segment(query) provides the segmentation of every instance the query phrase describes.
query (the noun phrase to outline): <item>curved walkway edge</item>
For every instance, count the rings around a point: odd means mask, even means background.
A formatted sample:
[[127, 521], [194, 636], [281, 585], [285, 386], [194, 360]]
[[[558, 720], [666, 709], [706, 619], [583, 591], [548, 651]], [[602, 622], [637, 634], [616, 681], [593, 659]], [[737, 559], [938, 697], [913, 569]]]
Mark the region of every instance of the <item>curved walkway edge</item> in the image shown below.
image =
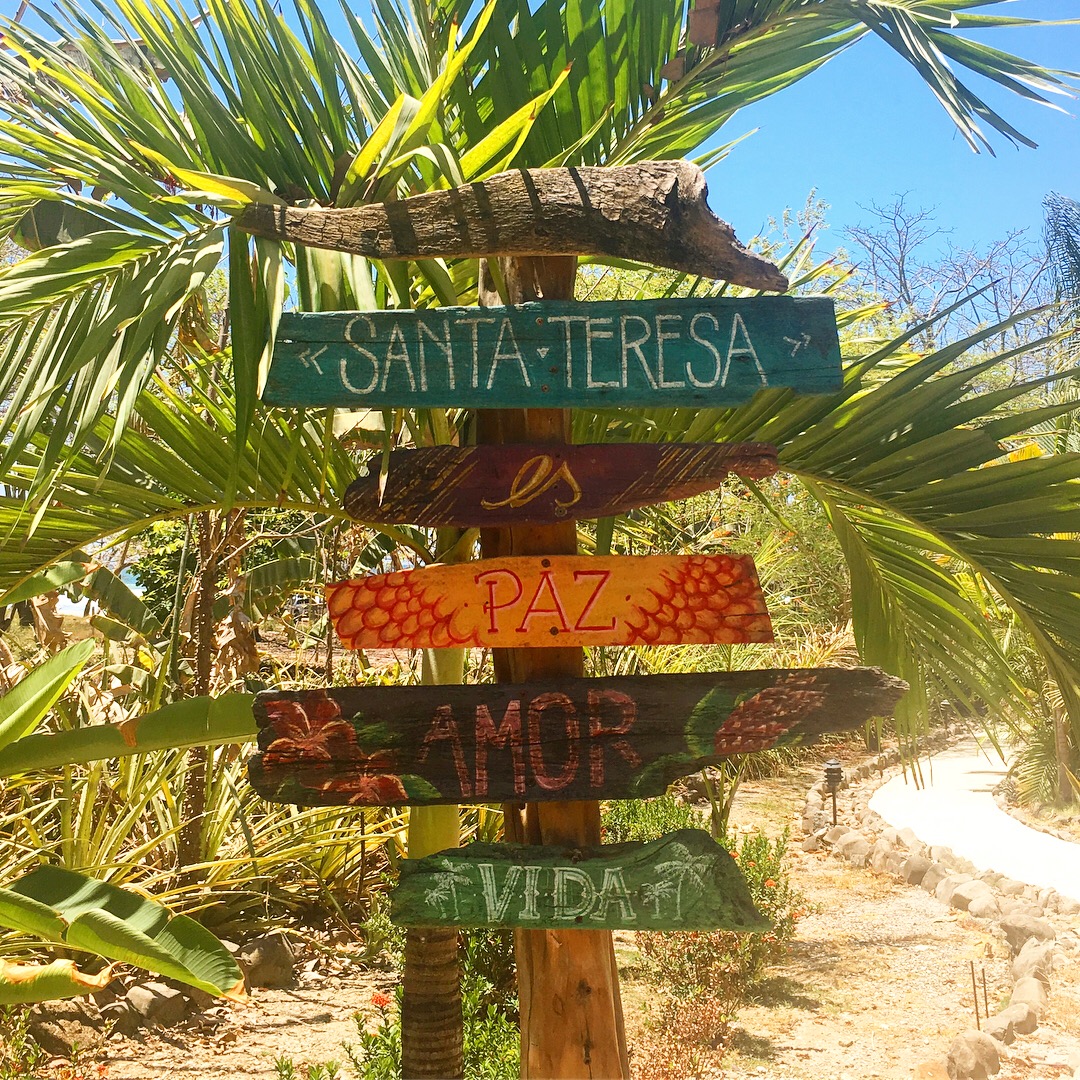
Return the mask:
[[944, 845], [982, 870], [991, 870], [1036, 887], [1053, 889], [1063, 896], [1080, 902], [1080, 846], [1027, 827], [1000, 809], [992, 793], [1008, 769], [990, 743], [971, 737], [937, 754], [922, 764], [922, 787], [917, 787], [911, 775], [898, 775], [879, 788], [870, 799], [869, 808], [895, 828], [910, 828], [925, 845]]

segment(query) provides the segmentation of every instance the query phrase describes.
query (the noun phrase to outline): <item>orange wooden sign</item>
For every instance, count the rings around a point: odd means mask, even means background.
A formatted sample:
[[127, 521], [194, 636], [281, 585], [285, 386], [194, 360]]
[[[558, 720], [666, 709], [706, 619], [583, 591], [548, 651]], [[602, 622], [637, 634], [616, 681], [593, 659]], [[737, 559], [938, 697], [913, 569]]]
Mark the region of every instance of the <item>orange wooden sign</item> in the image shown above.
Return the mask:
[[773, 641], [771, 625], [752, 559], [748, 556], [714, 555], [672, 556], [567, 556], [499, 558], [470, 563], [438, 565], [326, 585], [328, 608], [341, 641], [347, 648], [512, 647], [685, 644], [724, 644]]

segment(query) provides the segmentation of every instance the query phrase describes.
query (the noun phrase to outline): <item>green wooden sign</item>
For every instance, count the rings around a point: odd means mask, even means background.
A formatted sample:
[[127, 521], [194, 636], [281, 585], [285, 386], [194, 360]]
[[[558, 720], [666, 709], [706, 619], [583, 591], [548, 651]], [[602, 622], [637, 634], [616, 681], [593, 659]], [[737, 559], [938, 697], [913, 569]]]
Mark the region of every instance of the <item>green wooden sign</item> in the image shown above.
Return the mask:
[[763, 387], [790, 388], [803, 393], [832, 393], [841, 387], [840, 353], [832, 299], [821, 297], [762, 296], [749, 298], [697, 298], [579, 304], [571, 302], [528, 303], [508, 308], [439, 308], [426, 310], [283, 314], [263, 398], [270, 405], [310, 407], [475, 407], [479, 408], [728, 406], [744, 402]]
[[771, 926], [754, 907], [749, 890], [733, 856], [701, 830], [680, 830], [648, 843], [634, 842], [580, 849], [551, 846], [500, 845], [475, 843], [421, 859], [402, 861], [400, 881], [392, 896], [391, 920], [399, 925], [488, 927], [687, 930], [727, 929], [750, 932], [767, 930]]

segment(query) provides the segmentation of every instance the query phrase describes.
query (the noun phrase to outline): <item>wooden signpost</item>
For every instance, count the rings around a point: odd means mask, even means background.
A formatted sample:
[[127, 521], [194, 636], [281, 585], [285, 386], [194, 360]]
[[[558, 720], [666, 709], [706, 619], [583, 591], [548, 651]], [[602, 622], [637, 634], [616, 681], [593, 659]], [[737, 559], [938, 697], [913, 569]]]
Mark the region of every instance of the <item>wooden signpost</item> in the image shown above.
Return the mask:
[[708, 930], [767, 931], [772, 925], [756, 909], [735, 859], [702, 830], [684, 829], [647, 843], [633, 842], [591, 847], [473, 844], [402, 864], [401, 881], [392, 898], [391, 919], [406, 926], [454, 926], [568, 929]]
[[371, 470], [348, 487], [344, 500], [345, 510], [358, 521], [424, 526], [492, 527], [616, 516], [642, 506], [692, 497], [717, 487], [731, 474], [760, 480], [776, 472], [776, 448], [763, 444], [607, 444], [557, 447], [517, 446], [430, 447], [390, 452], [384, 490], [380, 491], [380, 473]]
[[[514, 926], [521, 1010], [523, 1079], [630, 1076], [611, 928], [766, 929], [730, 856], [700, 831], [684, 830], [645, 844], [600, 846], [599, 799], [657, 794], [672, 779], [731, 754], [804, 741], [890, 711], [904, 685], [872, 669], [743, 672], [585, 680], [581, 645], [770, 642], [771, 627], [751, 559], [737, 556], [578, 557], [575, 521], [708, 491], [728, 472], [761, 477], [775, 470], [775, 453], [765, 447], [570, 447], [569, 408], [727, 407], [769, 388], [821, 394], [841, 388], [840, 354], [831, 300], [782, 296], [573, 304], [577, 254], [639, 259], [765, 291], [788, 288], [780, 269], [743, 248], [708, 208], [703, 174], [688, 162], [648, 162], [629, 167], [514, 170], [462, 188], [347, 209], [252, 206], [233, 223], [258, 235], [380, 259], [499, 257], [498, 292], [489, 263], [480, 262], [479, 308], [283, 315], [263, 398], [269, 404], [309, 407], [476, 408], [476, 448], [429, 448], [392, 454], [385, 480], [365, 475], [348, 490], [347, 509], [362, 521], [480, 528], [483, 562], [400, 571], [327, 586], [328, 607], [341, 639], [349, 647], [491, 647], [497, 686], [363, 687], [259, 695], [260, 752], [249, 765], [252, 782], [270, 798], [309, 805], [439, 804], [504, 799], [506, 845], [474, 845], [403, 863], [392, 916], [408, 926], [402, 1072], [407, 1078], [461, 1075], [460, 1048], [417, 1053], [417, 1027], [429, 1015], [454, 1011], [454, 926]], [[704, 14], [693, 22], [691, 39], [710, 33]]]
[[326, 585], [327, 606], [339, 637], [346, 648], [539, 647], [771, 642], [773, 632], [751, 557], [715, 555], [565, 556], [486, 559], [476, 563], [436, 565]]
[[646, 798], [663, 794], [673, 780], [733, 755], [814, 742], [821, 734], [853, 728], [893, 709], [905, 684], [873, 668], [824, 668], [566, 679], [524, 684], [401, 687], [361, 686], [290, 692], [263, 691], [255, 701], [260, 753], [249, 762], [249, 777], [257, 792], [275, 802], [302, 805], [413, 805]]
[[283, 314], [263, 397], [267, 404], [364, 408], [395, 407], [444, 407], [505, 408], [729, 406], [745, 402], [763, 388], [789, 388], [804, 393], [833, 393], [841, 388], [840, 354], [832, 299], [780, 296], [741, 298], [714, 297], [621, 302], [522, 304], [498, 309], [438, 308], [426, 310]]

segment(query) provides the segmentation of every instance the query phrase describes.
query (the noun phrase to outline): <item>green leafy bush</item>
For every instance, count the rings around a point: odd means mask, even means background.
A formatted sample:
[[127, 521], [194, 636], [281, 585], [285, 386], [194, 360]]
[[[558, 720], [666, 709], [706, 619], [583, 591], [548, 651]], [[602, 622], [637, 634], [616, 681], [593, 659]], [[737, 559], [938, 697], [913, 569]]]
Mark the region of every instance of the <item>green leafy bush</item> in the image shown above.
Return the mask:
[[676, 1001], [708, 999], [722, 1006], [718, 1016], [730, 1018], [769, 965], [779, 959], [785, 952], [806, 907], [806, 900], [792, 885], [784, 862], [787, 846], [787, 833], [773, 841], [758, 830], [746, 836], [739, 845], [729, 844], [746, 879], [755, 904], [773, 926], [768, 932], [747, 934], [723, 930], [708, 932], [638, 933], [638, 944], [647, 961], [651, 975]]
[[700, 817], [688, 806], [669, 794], [654, 798], [642, 800], [619, 800], [604, 804], [602, 811], [602, 837], [605, 843], [615, 843], [634, 840], [654, 840], [669, 832], [687, 828], [700, 828], [702, 824]]
[[[520, 1072], [520, 1039], [518, 1027], [518, 1006], [514, 974], [511, 932], [471, 931], [462, 934], [462, 1008], [464, 1028], [464, 1075], [473, 1080], [517, 1080]], [[356, 1016], [359, 1040], [356, 1044], [346, 1044], [345, 1051], [357, 1076], [369, 1080], [396, 1080], [400, 1076], [401, 1044], [400, 1011], [403, 991], [399, 985], [396, 995], [397, 1008], [392, 1010], [387, 995], [375, 994], [372, 1000], [381, 1013], [375, 1031], [367, 1031], [363, 1016]]]

